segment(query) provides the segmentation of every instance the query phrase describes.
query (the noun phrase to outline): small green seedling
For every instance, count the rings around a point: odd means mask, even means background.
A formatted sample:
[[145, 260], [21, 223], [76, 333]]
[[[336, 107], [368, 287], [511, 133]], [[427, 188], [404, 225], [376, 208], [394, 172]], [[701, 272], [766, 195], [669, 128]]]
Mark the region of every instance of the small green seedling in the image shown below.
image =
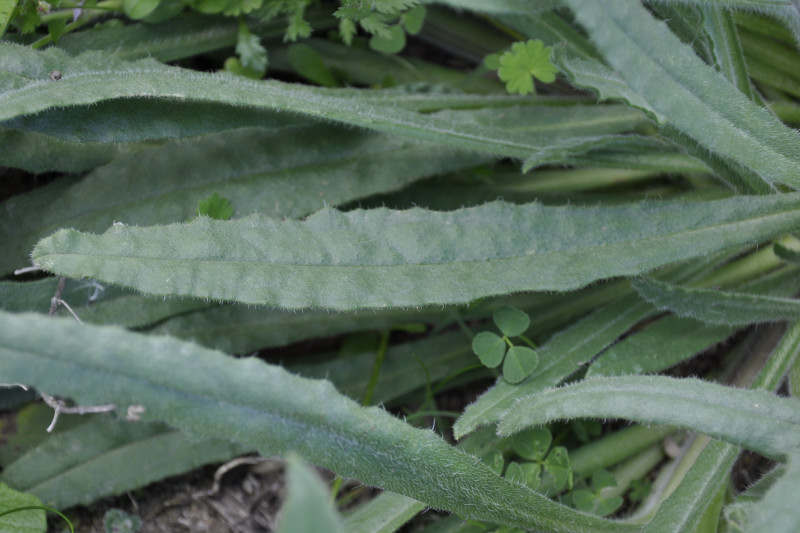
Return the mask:
[[[538, 365], [538, 357], [535, 351], [535, 345], [522, 335], [530, 325], [530, 319], [527, 314], [520, 310], [504, 306], [495, 311], [493, 317], [494, 323], [503, 335], [501, 336], [491, 332], [480, 332], [473, 338], [472, 347], [474, 352], [485, 366], [489, 368], [496, 368], [503, 362], [503, 376], [509, 383], [519, 383], [532, 373]], [[511, 342], [510, 337], [518, 337], [531, 347], [517, 346]]]
[[560, 447], [551, 447], [553, 441], [552, 434], [545, 428], [536, 428], [523, 431], [514, 436], [512, 440], [512, 448], [519, 457], [530, 462], [510, 462], [506, 471], [506, 477], [527, 485], [534, 490], [553, 491], [559, 492], [567, 488], [572, 488], [573, 480], [573, 473], [566, 448]]
[[217, 220], [228, 220], [233, 216], [234, 212], [233, 207], [228, 199], [220, 196], [216, 192], [207, 198], [198, 202], [197, 211], [197, 216], [202, 216], [204, 215]]
[[528, 41], [514, 43], [510, 49], [501, 54], [492, 54], [486, 57], [484, 62], [487, 67], [493, 70], [497, 70], [499, 78], [506, 83], [507, 92], [524, 95], [535, 92], [534, 78], [546, 83], [552, 83], [558, 70], [550, 61], [552, 47], [546, 47], [541, 40], [529, 40]]
[[105, 513], [103, 521], [104, 529], [106, 533], [134, 533], [140, 529], [142, 525], [141, 519], [134, 515], [130, 515], [119, 509], [110, 509]]
[[617, 480], [611, 473], [602, 469], [597, 471], [592, 475], [591, 482], [591, 488], [575, 490], [572, 494], [572, 501], [576, 508], [582, 511], [600, 516], [606, 516], [616, 511], [623, 503], [623, 498], [616, 495], [608, 495], [609, 490], [617, 486]]

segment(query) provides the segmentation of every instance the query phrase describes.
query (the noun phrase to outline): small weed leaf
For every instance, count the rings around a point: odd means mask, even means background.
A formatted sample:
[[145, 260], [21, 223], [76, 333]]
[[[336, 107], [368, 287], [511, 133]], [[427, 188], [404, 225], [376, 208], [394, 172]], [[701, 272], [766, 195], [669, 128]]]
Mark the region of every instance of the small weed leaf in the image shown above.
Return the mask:
[[592, 489], [582, 489], [574, 491], [572, 495], [572, 499], [574, 504], [579, 510], [599, 516], [605, 516], [614, 512], [623, 504], [623, 499], [619, 496], [613, 496], [607, 497], [603, 495], [603, 489], [617, 487], [617, 480], [611, 473], [601, 468], [592, 475], [591, 483]]
[[537, 463], [523, 463], [511, 462], [508, 466], [505, 476], [508, 479], [525, 485], [535, 490], [540, 485], [541, 479], [541, 465]]
[[524, 333], [530, 325], [530, 318], [525, 312], [508, 306], [504, 306], [497, 309], [493, 315], [493, 319], [496, 325], [504, 335], [511, 337], [515, 337]]
[[512, 442], [512, 448], [516, 454], [525, 459], [532, 461], [541, 461], [545, 458], [553, 440], [551, 432], [547, 428], [542, 427], [522, 431], [514, 436]]
[[573, 473], [566, 448], [562, 447], [554, 447], [543, 462], [543, 470], [552, 477], [552, 485], [558, 492], [566, 488], [571, 489], [573, 484]]
[[526, 42], [518, 42], [513, 44], [510, 50], [501, 55], [499, 59], [500, 66], [498, 72], [500, 79], [506, 83], [506, 87], [509, 92], [524, 95], [534, 92], [534, 77], [546, 83], [552, 83], [558, 70], [550, 61], [552, 48], [544, 46], [543, 42], [539, 40], [530, 40]]
[[502, 474], [505, 463], [502, 453], [498, 450], [492, 450], [487, 454], [481, 457], [482, 462], [483, 462], [499, 475]]
[[228, 199], [219, 196], [219, 194], [215, 192], [209, 197], [198, 202], [197, 212], [198, 216], [204, 215], [217, 220], [228, 220], [233, 216], [234, 212], [233, 207]]
[[159, 0], [123, 0], [123, 8], [127, 16], [134, 20], [139, 20], [144, 18], [151, 14], [159, 5]]
[[411, 35], [417, 35], [422, 29], [426, 15], [426, 9], [424, 5], [419, 5], [402, 14], [402, 22], [406, 32]]
[[398, 25], [389, 26], [389, 35], [385, 36], [378, 34], [373, 35], [370, 39], [369, 44], [371, 49], [386, 53], [394, 54], [402, 51], [406, 44], [406, 37], [402, 27]]
[[[4, 483], [0, 483], [0, 531], [32, 533], [41, 533], [47, 530], [46, 520], [44, 511], [51, 511], [61, 514], [52, 509], [42, 506], [41, 501], [35, 495], [14, 490]], [[72, 530], [72, 524], [67, 521]]]
[[514, 383], [518, 383], [522, 381], [532, 373], [538, 365], [538, 356], [535, 351], [527, 347], [517, 346], [513, 346], [508, 350], [503, 367], [503, 375], [507, 382]]
[[474, 352], [479, 358], [483, 364], [489, 368], [494, 368], [500, 365], [506, 352], [507, 344], [503, 338], [491, 332], [480, 332], [474, 338], [472, 344], [472, 348]]
[[142, 525], [141, 519], [135, 515], [131, 515], [119, 509], [110, 509], [105, 513], [103, 522], [105, 533], [134, 533], [140, 529]]

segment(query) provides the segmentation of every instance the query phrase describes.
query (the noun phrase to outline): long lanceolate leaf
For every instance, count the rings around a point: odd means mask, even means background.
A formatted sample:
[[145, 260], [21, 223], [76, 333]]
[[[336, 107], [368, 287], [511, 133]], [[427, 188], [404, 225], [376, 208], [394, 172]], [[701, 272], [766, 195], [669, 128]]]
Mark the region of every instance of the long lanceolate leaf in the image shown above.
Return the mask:
[[588, 31], [593, 40], [622, 80], [636, 96], [630, 103], [651, 112], [657, 121], [670, 124], [717, 156], [756, 173], [768, 182], [782, 182], [796, 187], [800, 186], [800, 134], [782, 124], [766, 110], [751, 102], [718, 72], [701, 61], [689, 46], [684, 44], [638, 2], [611, 0], [564, 0], [574, 11], [577, 19]]
[[683, 426], [748, 448], [768, 456], [781, 457], [800, 445], [800, 400], [780, 398], [768, 392], [736, 389], [694, 379], [679, 379], [656, 376], [593, 377], [578, 383], [529, 396], [518, 401], [500, 422], [499, 431], [500, 435], [508, 435], [533, 425], [545, 424], [553, 420], [585, 417], [608, 418], [624, 418], [646, 423]]
[[91, 277], [153, 294], [193, 296], [291, 308], [321, 307], [339, 309], [399, 307], [468, 302], [481, 297], [520, 291], [576, 289], [598, 279], [642, 273], [662, 265], [773, 237], [796, 228], [800, 222], [800, 193], [768, 197], [742, 197], [710, 202], [647, 202], [620, 207], [551, 207], [534, 204], [517, 206], [497, 202], [447, 213], [415, 209], [400, 211], [381, 209], [344, 212], [324, 208], [303, 221], [269, 219], [258, 215], [226, 222], [203, 218], [187, 224], [144, 228], [115, 225], [102, 235], [90, 235], [64, 229], [39, 242], [32, 255], [33, 261], [44, 269], [69, 277]]
[[[586, 124], [589, 133], [577, 133], [573, 136], [556, 136], [558, 143], [538, 137], [523, 138], [499, 127], [477, 128], [467, 114], [462, 120], [454, 122], [452, 116], [440, 117], [408, 111], [392, 105], [392, 94], [384, 94], [384, 100], [367, 102], [353, 99], [354, 90], [322, 89], [270, 80], [254, 81], [228, 75], [207, 74], [166, 66], [150, 59], [133, 62], [127, 62], [109, 55], [89, 51], [73, 59], [57, 49], [50, 49], [40, 53], [21, 46], [0, 43], [0, 121], [59, 107], [89, 104], [117, 98], [163, 98], [172, 100], [208, 102], [259, 109], [300, 113], [315, 118], [343, 123], [506, 157], [525, 158], [541, 153], [550, 154], [555, 149], [568, 149], [578, 152], [615, 142], [615, 138], [591, 133], [592, 121]], [[51, 81], [50, 74], [54, 69], [62, 73], [60, 81]]]
[[379, 408], [364, 408], [338, 393], [329, 382], [304, 379], [256, 359], [235, 360], [218, 352], [166, 337], [150, 337], [111, 327], [90, 326], [33, 314], [14, 315], [0, 312], [2, 376], [4, 381], [25, 383], [53, 394], [71, 397], [82, 405], [114, 402], [123, 413], [131, 405], [142, 406], [144, 420], [161, 420], [192, 435], [203, 437], [221, 436], [258, 449], [264, 456], [297, 452], [310, 461], [346, 476], [417, 499], [431, 506], [449, 510], [473, 518], [549, 531], [633, 531], [634, 527], [603, 520], [570, 510], [523, 486], [501, 478], [477, 459], [453, 448], [431, 431], [413, 428]]

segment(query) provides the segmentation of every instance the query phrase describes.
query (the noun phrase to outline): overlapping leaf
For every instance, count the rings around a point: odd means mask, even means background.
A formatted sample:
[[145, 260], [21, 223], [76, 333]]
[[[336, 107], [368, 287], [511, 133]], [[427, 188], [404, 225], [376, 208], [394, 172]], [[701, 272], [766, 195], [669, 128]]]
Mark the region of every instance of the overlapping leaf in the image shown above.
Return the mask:
[[678, 379], [659, 376], [593, 377], [574, 384], [532, 395], [517, 401], [500, 422], [499, 431], [500, 435], [508, 435], [533, 425], [545, 424], [553, 420], [587, 417], [602, 418], [623, 418], [648, 423], [683, 426], [751, 449], [768, 456], [783, 457], [800, 444], [800, 400], [781, 398], [767, 392], [736, 389], [695, 379]]
[[[684, 44], [638, 2], [620, 2], [604, 0], [563, 0], [574, 11], [577, 19], [588, 31], [593, 40], [615, 70], [624, 86], [614, 94], [606, 83], [598, 87], [604, 97], [625, 98], [633, 105], [651, 112], [658, 122], [669, 123], [716, 155], [754, 172], [769, 182], [780, 182], [800, 187], [797, 169], [800, 158], [800, 134], [782, 124], [767, 111], [751, 102], [719, 73], [699, 59], [688, 45]], [[574, 81], [582, 86], [593, 87], [593, 81], [576, 72]], [[569, 71], [570, 65], [566, 62], [562, 65]]]
[[293, 308], [320, 307], [337, 309], [380, 308], [468, 302], [480, 297], [522, 291], [576, 289], [598, 279], [642, 273], [662, 265], [777, 236], [796, 227], [800, 219], [800, 194], [758, 198], [735, 198], [710, 202], [649, 202], [619, 207], [551, 207], [532, 204], [517, 206], [497, 202], [445, 213], [415, 209], [400, 211], [381, 209], [342, 212], [325, 208], [302, 221], [278, 220], [257, 216], [230, 221], [199, 219], [191, 223], [145, 228], [116, 224], [103, 235], [90, 235], [64, 229], [41, 241], [32, 253], [33, 262], [46, 270], [70, 277], [91, 277], [151, 294], [192, 296]]
[[16, 315], [0, 312], [0, 328], [6, 333], [0, 341], [0, 355], [4, 363], [4, 380], [26, 383], [51, 393], [74, 398], [80, 405], [114, 402], [122, 412], [132, 405], [140, 406], [143, 420], [160, 420], [199, 437], [222, 436], [271, 456], [295, 451], [309, 460], [343, 475], [417, 499], [431, 506], [498, 523], [558, 531], [632, 531], [635, 527], [602, 520], [568, 509], [524, 487], [502, 479], [477, 459], [451, 447], [431, 431], [413, 428], [378, 408], [363, 408], [336, 392], [328, 382], [303, 379], [253, 358], [236, 360], [214, 351], [169, 338], [145, 336], [110, 327], [90, 326], [34, 314]]

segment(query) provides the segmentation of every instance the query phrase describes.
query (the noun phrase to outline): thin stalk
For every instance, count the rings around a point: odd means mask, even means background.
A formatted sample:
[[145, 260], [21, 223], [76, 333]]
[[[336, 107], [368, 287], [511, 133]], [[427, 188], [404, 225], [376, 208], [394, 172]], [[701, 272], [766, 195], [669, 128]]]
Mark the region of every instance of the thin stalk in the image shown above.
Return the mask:
[[639, 480], [643, 478], [664, 459], [665, 455], [662, 446], [658, 443], [633, 456], [629, 459], [621, 463], [611, 472], [617, 480], [617, 486], [604, 489], [603, 494], [608, 497], [621, 496], [626, 493], [633, 481]]
[[610, 467], [638, 453], [659, 442], [667, 436], [676, 432], [675, 428], [663, 426], [633, 426], [628, 428], [609, 434], [574, 451], [570, 452], [570, 462], [576, 476], [588, 477], [597, 470]]
[[388, 349], [389, 335], [389, 330], [385, 330], [381, 335], [380, 341], [376, 355], [375, 362], [373, 368], [362, 403], [362, 405], [367, 406], [371, 405], [372, 399], [385, 358]]

